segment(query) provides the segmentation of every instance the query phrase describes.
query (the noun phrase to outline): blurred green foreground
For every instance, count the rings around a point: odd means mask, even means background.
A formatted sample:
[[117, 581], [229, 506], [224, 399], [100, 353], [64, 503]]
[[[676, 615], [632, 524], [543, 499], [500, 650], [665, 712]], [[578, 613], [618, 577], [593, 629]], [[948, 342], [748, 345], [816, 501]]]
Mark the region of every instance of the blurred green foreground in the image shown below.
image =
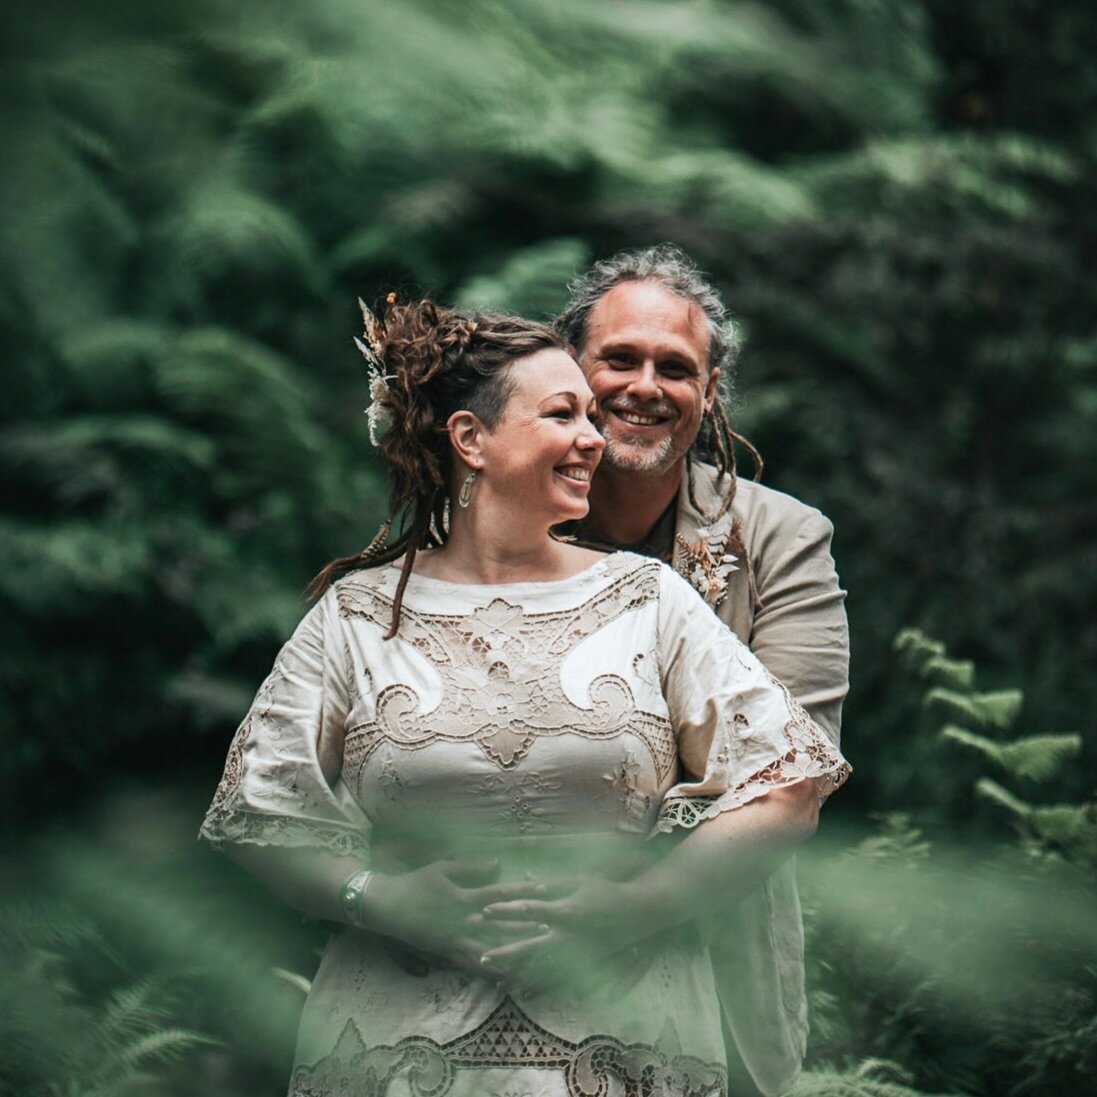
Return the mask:
[[0, 1095], [276, 1094], [284, 1088], [299, 1005], [324, 937], [193, 841], [235, 724], [304, 606], [299, 592], [325, 560], [363, 545], [382, 514], [385, 486], [365, 433], [355, 297], [430, 292], [447, 302], [552, 315], [579, 267], [621, 247], [671, 240], [685, 247], [721, 288], [747, 335], [733, 416], [766, 457], [766, 482], [822, 508], [832, 519], [855, 645], [844, 745], [857, 773], [826, 810], [823, 830], [802, 855], [815, 1028], [802, 1094], [1049, 1096], [1097, 1089], [1097, 768], [1097, 273], [1097, 25], [1081, 0], [1044, 7], [1030, 0], [772, 0], [768, 3], [484, 0], [193, 0], [189, 3], [15, 2], [0, 50], [0, 328], [5, 398], [0, 404], [0, 719], [6, 852], [0, 860]]

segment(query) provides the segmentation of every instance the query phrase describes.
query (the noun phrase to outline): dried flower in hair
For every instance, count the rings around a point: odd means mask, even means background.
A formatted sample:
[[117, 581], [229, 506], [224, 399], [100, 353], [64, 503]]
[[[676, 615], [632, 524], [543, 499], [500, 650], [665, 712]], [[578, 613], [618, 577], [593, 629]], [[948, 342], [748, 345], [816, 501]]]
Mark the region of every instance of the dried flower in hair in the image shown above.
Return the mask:
[[[380, 360], [383, 354], [384, 340], [384, 330], [382, 322], [378, 316], [367, 306], [359, 296], [358, 303], [362, 314], [365, 338], [370, 351], [375, 361], [369, 362], [383, 372]], [[370, 361], [369, 354], [357, 339], [355, 340], [363, 354]]]
[[367, 417], [370, 441], [376, 448], [393, 423], [393, 415], [388, 403], [389, 392], [387, 382], [394, 377], [385, 373], [382, 360], [384, 334], [380, 320], [359, 297], [358, 301], [363, 317], [365, 342], [355, 337], [354, 342], [367, 364], [369, 384], [370, 405], [364, 410]]

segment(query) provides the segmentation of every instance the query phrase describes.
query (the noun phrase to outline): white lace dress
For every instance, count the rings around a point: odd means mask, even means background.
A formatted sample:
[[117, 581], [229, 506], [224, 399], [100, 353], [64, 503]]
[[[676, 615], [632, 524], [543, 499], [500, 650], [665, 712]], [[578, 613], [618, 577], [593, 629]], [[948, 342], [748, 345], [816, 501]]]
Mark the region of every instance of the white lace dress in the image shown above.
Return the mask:
[[[279, 655], [232, 744], [223, 778], [202, 829], [209, 841], [359, 850], [377, 868], [411, 867], [441, 858], [498, 859], [500, 879], [597, 871], [620, 877], [638, 869], [658, 833], [680, 831], [782, 785], [815, 775], [840, 784], [848, 768], [827, 738], [680, 577], [659, 562], [620, 552], [566, 581], [493, 586], [461, 585], [412, 575], [406, 591], [398, 638], [385, 642], [398, 571], [392, 567], [358, 571], [344, 578], [311, 610]], [[304, 1009], [290, 1093], [296, 1097], [581, 1097], [709, 1097], [727, 1091], [719, 1002], [721, 983], [736, 973], [713, 971], [702, 926], [688, 926], [610, 958], [597, 990], [522, 992], [355, 929], [340, 929], [326, 950]]]

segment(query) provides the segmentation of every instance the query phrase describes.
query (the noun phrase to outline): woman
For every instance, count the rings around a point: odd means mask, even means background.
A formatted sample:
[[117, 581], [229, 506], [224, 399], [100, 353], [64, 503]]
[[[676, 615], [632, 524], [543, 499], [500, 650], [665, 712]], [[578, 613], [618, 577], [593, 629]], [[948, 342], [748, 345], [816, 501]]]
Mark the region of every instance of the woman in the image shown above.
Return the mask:
[[[552, 329], [511, 318], [461, 315], [424, 303], [389, 308], [384, 325], [368, 317], [366, 354], [374, 361], [372, 427], [390, 426], [379, 443], [394, 482], [389, 522], [364, 553], [333, 562], [317, 578], [321, 597], [279, 656], [235, 739], [203, 832], [303, 912], [342, 924], [326, 951], [303, 1014], [291, 1095], [709, 1095], [727, 1092], [717, 984], [705, 942], [720, 908], [749, 892], [813, 828], [820, 796], [842, 781], [849, 768], [827, 739], [680, 578], [660, 563], [625, 553], [606, 556], [554, 539], [552, 526], [586, 515], [590, 479], [602, 452], [588, 385]], [[386, 545], [391, 522], [403, 517], [403, 532]]]

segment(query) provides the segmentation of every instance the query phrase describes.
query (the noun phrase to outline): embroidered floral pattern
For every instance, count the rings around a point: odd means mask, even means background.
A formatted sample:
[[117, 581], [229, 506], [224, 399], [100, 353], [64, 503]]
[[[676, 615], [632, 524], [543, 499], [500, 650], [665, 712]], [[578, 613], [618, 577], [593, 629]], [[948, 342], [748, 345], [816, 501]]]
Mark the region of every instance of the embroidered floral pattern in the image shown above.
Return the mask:
[[[656, 831], [668, 832], [677, 827], [692, 828], [704, 820], [741, 806], [773, 789], [810, 778], [817, 779], [821, 801], [845, 782], [851, 769], [828, 739], [818, 729], [804, 709], [780, 682], [764, 671], [767, 679], [783, 696], [791, 717], [782, 728], [785, 753], [720, 795], [668, 794], [661, 805]], [[723, 720], [716, 733], [720, 746], [713, 752], [705, 779], [726, 777], [755, 742], [770, 750], [773, 736], [755, 736], [745, 715], [736, 711]]]
[[[588, 739], [615, 737], [629, 730], [647, 745], [661, 779], [668, 775], [674, 760], [673, 734], [665, 717], [639, 710], [628, 682], [618, 674], [602, 674], [589, 683], [587, 705], [573, 704], [561, 685], [561, 664], [579, 643], [625, 612], [652, 602], [658, 594], [658, 563], [631, 568], [586, 602], [564, 611], [532, 614], [500, 597], [466, 615], [427, 614], [404, 605], [399, 636], [424, 654], [441, 677], [445, 703], [426, 714], [419, 692], [403, 682], [390, 685], [378, 692], [375, 716], [348, 729], [345, 756], [348, 768], [360, 768], [380, 742], [387, 740], [405, 749], [419, 749], [440, 740], [475, 743], [500, 769], [511, 770], [525, 756], [535, 738], [571, 732]], [[340, 612], [347, 617], [363, 617], [385, 627], [391, 616], [391, 602], [384, 594], [351, 578], [338, 586]]]
[[292, 1077], [289, 1097], [383, 1097], [394, 1078], [403, 1078], [408, 1089], [419, 1097], [447, 1097], [460, 1071], [505, 1067], [550, 1072], [562, 1078], [568, 1097], [604, 1097], [610, 1093], [628, 1097], [656, 1097], [673, 1093], [676, 1097], [727, 1097], [727, 1078], [724, 1066], [642, 1044], [625, 1044], [611, 1036], [595, 1035], [576, 1043], [555, 1035], [533, 1021], [507, 996], [474, 1030], [442, 1044], [423, 1036], [408, 1037], [391, 1046], [367, 1047], [355, 1023], [348, 1022], [333, 1052], [312, 1066], [298, 1068]]
[[651, 801], [651, 796], [640, 791], [640, 765], [632, 750], [627, 750], [625, 757], [615, 771], [603, 776], [603, 781], [609, 785], [617, 795], [623, 808], [625, 817], [639, 822], [645, 818]]
[[531, 832], [544, 810], [537, 804], [549, 794], [560, 791], [562, 787], [561, 781], [534, 771], [521, 770], [502, 774], [485, 776], [477, 784], [477, 792], [485, 797], [499, 800], [503, 803], [494, 826], [523, 834]]

